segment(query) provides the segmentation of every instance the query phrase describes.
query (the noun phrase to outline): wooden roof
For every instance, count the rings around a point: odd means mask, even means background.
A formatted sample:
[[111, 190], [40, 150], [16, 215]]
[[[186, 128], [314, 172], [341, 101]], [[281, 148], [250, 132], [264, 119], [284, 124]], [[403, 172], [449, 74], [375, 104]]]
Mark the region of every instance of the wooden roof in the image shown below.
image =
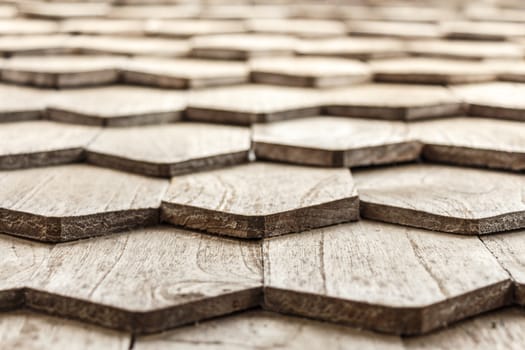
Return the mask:
[[520, 0], [420, 1], [163, 0], [31, 1], [10, 0], [0, 6], [0, 349], [296, 349], [343, 348], [409, 350], [424, 349], [524, 349], [525, 327], [525, 8]]

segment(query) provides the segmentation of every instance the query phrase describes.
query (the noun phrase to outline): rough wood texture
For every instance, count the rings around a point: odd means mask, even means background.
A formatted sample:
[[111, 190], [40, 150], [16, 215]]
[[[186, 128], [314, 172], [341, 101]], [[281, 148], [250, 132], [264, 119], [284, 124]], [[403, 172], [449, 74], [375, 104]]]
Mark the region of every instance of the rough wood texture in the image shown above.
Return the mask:
[[485, 64], [478, 62], [471, 62], [458, 60], [431, 58], [402, 58], [400, 59], [381, 60], [370, 62], [370, 66], [374, 74], [374, 80], [383, 82], [404, 83], [441, 84], [454, 84], [479, 82], [495, 80], [497, 75]]
[[347, 58], [362, 59], [366, 60], [374, 58], [384, 58], [404, 56], [404, 46], [402, 42], [398, 40], [390, 38], [370, 38], [348, 37], [321, 40], [317, 39], [313, 40], [300, 40], [296, 46], [296, 53], [299, 55], [316, 56], [341, 57]]
[[344, 24], [338, 21], [337, 21], [302, 19], [252, 19], [247, 22], [246, 26], [249, 31], [258, 33], [273, 34], [285, 34], [305, 38], [316, 38], [337, 37], [346, 35], [346, 28]]
[[[3, 279], [2, 285], [12, 290], [22, 284], [26, 287], [22, 290], [24, 304], [26, 308], [64, 317], [70, 317], [107, 327], [139, 333], [159, 332], [169, 328], [254, 307], [259, 303], [262, 283], [261, 249], [258, 243], [236, 241], [217, 238], [167, 227], [154, 227], [102, 238], [52, 246], [30, 242], [34, 247], [27, 247], [17, 244], [13, 249], [11, 238], [0, 237], [2, 271], [11, 268], [7, 283]], [[43, 261], [35, 261], [41, 256], [34, 253], [45, 254]]]
[[511, 282], [508, 275], [477, 237], [461, 237], [365, 221], [335, 226], [303, 233], [299, 236], [291, 235], [266, 240], [263, 245], [265, 293], [264, 307], [271, 310], [337, 322], [394, 334], [415, 334], [424, 333], [461, 319], [509, 304], [511, 297]]
[[0, 231], [37, 240], [51, 242], [67, 241], [82, 238], [110, 233], [157, 223], [160, 200], [168, 185], [167, 181], [143, 177], [101, 168], [82, 165], [67, 165], [54, 167], [0, 172]]
[[272, 236], [355, 220], [358, 218], [358, 209], [359, 203], [350, 172], [346, 169], [324, 169], [266, 163], [253, 163], [219, 170], [173, 178], [171, 185], [163, 200], [161, 215], [163, 220], [177, 225], [223, 235], [245, 238], [255, 238]]
[[121, 64], [122, 59], [116, 57], [104, 56], [56, 56], [34, 57], [24, 57], [18, 56], [7, 61], [3, 65], [1, 73], [1, 78], [5, 81], [26, 85], [32, 85], [49, 88], [64, 88], [95, 85], [99, 85], [115, 83], [118, 77], [117, 67]]
[[195, 92], [190, 95], [186, 115], [189, 120], [222, 123], [238, 124], [243, 125], [310, 116], [319, 114], [322, 101], [318, 92], [312, 89], [306, 89], [253, 84], [239, 86], [218, 88]]
[[128, 350], [131, 344], [130, 335], [107, 330], [79, 323], [74, 321], [59, 319], [27, 312], [11, 312], [0, 314], [0, 340], [3, 349], [17, 349], [36, 350], [45, 349], [68, 350], [74, 349], [95, 350], [103, 349], [120, 350]]
[[149, 24], [146, 29], [147, 34], [151, 35], [175, 38], [190, 38], [194, 36], [203, 36], [210, 35], [210, 37], [214, 35], [227, 34], [241, 33], [245, 32], [245, 27], [243, 21], [230, 21], [208, 20], [191, 20], [178, 20], [156, 21]]
[[325, 95], [324, 109], [327, 114], [356, 117], [392, 120], [410, 120], [456, 115], [462, 111], [462, 103], [451, 91], [444, 87], [437, 86], [417, 85], [377, 84], [368, 84], [328, 91]]
[[279, 348], [293, 350], [313, 350], [323, 348], [329, 349], [404, 350], [399, 338], [393, 336], [379, 335], [348, 328], [298, 318], [282, 316], [268, 312], [252, 311], [241, 314], [219, 319], [188, 327], [183, 328], [160, 335], [137, 338], [134, 349], [139, 350], [159, 350], [179, 348], [190, 350], [223, 349], [237, 350], [260, 349], [272, 349]]
[[257, 158], [301, 164], [324, 166], [351, 167], [401, 162], [414, 160], [419, 157], [421, 145], [409, 137], [408, 128], [405, 123], [399, 122], [321, 116], [308, 118], [264, 124], [256, 124], [253, 129], [253, 141], [255, 153]]
[[437, 38], [441, 36], [437, 24], [425, 23], [395, 22], [373, 21], [350, 21], [348, 24], [348, 30], [351, 35], [375, 36], [401, 38], [405, 39], [422, 38]]
[[235, 62], [224, 62], [212, 60], [182, 59], [173, 60], [148, 58], [138, 58], [128, 61], [123, 69], [122, 76], [124, 81], [128, 83], [182, 89], [197, 88], [213, 86], [219, 86], [246, 83], [249, 77], [247, 64]]
[[448, 119], [418, 122], [410, 124], [411, 137], [420, 141], [424, 144], [423, 155], [426, 160], [461, 165], [467, 165], [520, 171], [525, 170], [525, 124], [519, 122], [468, 117], [462, 117]]
[[123, 127], [130, 126], [167, 123], [180, 120], [186, 105], [186, 97], [185, 93], [158, 89], [114, 85], [116, 86], [69, 90], [62, 91], [54, 96], [48, 106], [47, 115], [49, 119], [62, 122], [90, 125]]
[[84, 148], [98, 133], [101, 129], [90, 127], [76, 126], [44, 121], [30, 121], [21, 123], [8, 123], [0, 125], [0, 169], [5, 170], [59, 164], [81, 161], [84, 157]]
[[23, 35], [46, 34], [52, 34], [58, 32], [58, 27], [57, 23], [53, 21], [41, 20], [36, 20], [16, 18], [17, 19], [0, 19], [0, 35]]
[[357, 171], [354, 174], [361, 201], [361, 215], [366, 218], [440, 231], [467, 234], [484, 234], [517, 229], [525, 227], [525, 203], [522, 198], [525, 187], [525, 179], [522, 175], [483, 170], [434, 165], [408, 165], [396, 167]]
[[250, 129], [237, 127], [195, 123], [178, 123], [158, 126], [110, 129], [104, 130], [95, 141], [91, 143], [87, 149], [87, 161], [95, 164], [147, 175], [168, 177], [198, 171], [247, 162], [250, 148]]
[[198, 37], [191, 42], [192, 48], [190, 55], [194, 57], [201, 58], [238, 60], [246, 60], [252, 58], [267, 56], [275, 57], [276, 56], [293, 56], [295, 40], [291, 36], [277, 35], [253, 34], [233, 34], [231, 35], [218, 35]]
[[523, 98], [525, 91], [525, 84], [511, 83], [496, 83], [491, 83], [467, 85], [454, 87], [454, 91], [458, 97], [462, 98], [468, 105], [468, 112], [470, 115], [486, 117], [498, 119], [507, 119], [512, 120], [525, 121], [525, 101]]
[[524, 56], [523, 48], [519, 45], [515, 43], [505, 42], [481, 42], [471, 41], [449, 40], [418, 40], [407, 43], [407, 52], [418, 56], [433, 57], [440, 57], [444, 58], [477, 60], [502, 58], [500, 59], [522, 59]]
[[356, 61], [339, 58], [292, 57], [294, 58], [264, 58], [252, 60], [250, 64], [251, 77], [254, 82], [266, 84], [287, 85], [296, 86], [325, 88], [356, 84], [370, 80], [371, 76], [370, 70], [366, 64]]
[[49, 91], [9, 85], [4, 85], [0, 84], [0, 96], [3, 96], [0, 100], [0, 123], [17, 121], [32, 120], [41, 118], [50, 95]]
[[106, 35], [125, 35], [132, 36], [143, 35], [145, 30], [145, 22], [137, 20], [111, 19], [94, 18], [89, 18], [85, 19], [71, 19], [62, 21], [60, 27], [60, 32], [71, 34], [83, 34]]

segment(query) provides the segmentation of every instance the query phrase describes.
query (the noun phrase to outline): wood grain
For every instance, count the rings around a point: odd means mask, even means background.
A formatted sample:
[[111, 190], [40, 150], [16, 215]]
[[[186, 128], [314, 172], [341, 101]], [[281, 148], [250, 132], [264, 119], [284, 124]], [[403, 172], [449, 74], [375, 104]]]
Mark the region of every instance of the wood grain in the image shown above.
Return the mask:
[[60, 23], [60, 33], [77, 34], [110, 35], [136, 36], [145, 34], [145, 22], [138, 20], [112, 19], [102, 18], [81, 18], [79, 19], [66, 19]]
[[25, 36], [15, 35], [8, 35], [0, 37], [0, 51], [1, 55], [8, 57], [16, 55], [47, 55], [70, 54], [74, 53], [74, 47], [67, 45], [71, 42], [69, 36], [49, 34], [47, 35], [29, 35]]
[[337, 21], [324, 20], [302, 19], [257, 18], [248, 20], [246, 24], [247, 30], [255, 33], [274, 34], [282, 34], [291, 35], [304, 38], [321, 38], [345, 36], [346, 34], [346, 28], [343, 22]]
[[23, 35], [46, 34], [50, 34], [57, 33], [59, 29], [57, 23], [53, 21], [43, 20], [15, 18], [10, 19], [0, 19], [0, 35]]
[[384, 58], [404, 56], [404, 45], [400, 40], [389, 38], [377, 38], [341, 37], [343, 38], [306, 40], [302, 40], [297, 43], [296, 52], [298, 55], [313, 56], [329, 56], [367, 60], [374, 58]]
[[247, 162], [250, 149], [250, 129], [240, 127], [193, 123], [177, 123], [159, 126], [148, 126], [125, 128], [106, 129], [87, 147], [87, 161], [95, 164], [147, 175], [168, 177], [188, 173]]
[[358, 216], [358, 200], [350, 172], [346, 169], [327, 169], [264, 163], [252, 163], [234, 167], [173, 178], [171, 185], [163, 200], [161, 215], [163, 220], [176, 225], [218, 234], [244, 238], [258, 238], [302, 231], [312, 228], [356, 220]]
[[18, 6], [18, 10], [21, 15], [30, 17], [56, 19], [57, 20], [62, 19], [88, 17], [104, 17], [109, 11], [110, 5], [106, 3], [81, 3], [69, 2], [71, 3], [63, 2], [53, 3], [37, 1], [23, 1]]
[[323, 348], [332, 349], [362, 349], [369, 350], [373, 349], [404, 350], [400, 338], [370, 333], [334, 325], [329, 325], [324, 323], [259, 311], [252, 311], [232, 316], [214, 320], [193, 326], [183, 328], [160, 335], [140, 337], [135, 341], [135, 350], [143, 350], [183, 348], [188, 350], [223, 349], [239, 350], [244, 349], [269, 349], [280, 348], [294, 350], [311, 350]]
[[24, 349], [31, 350], [48, 349], [65, 350], [76, 349], [95, 350], [100, 349], [125, 350], [129, 349], [131, 342], [130, 335], [107, 330], [83, 324], [73, 321], [60, 319], [28, 312], [8, 312], [10, 313], [0, 314], [0, 340], [4, 349]]
[[459, 20], [457, 21], [452, 21], [444, 22], [441, 24], [445, 37], [454, 39], [473, 40], [502, 41], [508, 40], [514, 38], [525, 37], [525, 29], [522, 24], [518, 23], [490, 22], [475, 22], [464, 20]]
[[167, 181], [143, 177], [85, 165], [67, 165], [52, 167], [0, 172], [0, 231], [11, 234], [47, 242], [66, 241], [114, 232], [158, 223], [158, 209], [160, 205], [160, 199], [168, 185]]
[[152, 4], [148, 4], [148, 6], [139, 5], [129, 5], [113, 6], [108, 15], [109, 18], [130, 19], [182, 19], [196, 17], [201, 11], [201, 7], [196, 4], [191, 4], [168, 4], [162, 5]]
[[243, 21], [225, 21], [213, 20], [191, 19], [179, 19], [175, 20], [159, 20], [148, 24], [146, 28], [146, 33], [150, 35], [175, 38], [190, 38], [194, 36], [212, 36], [224, 34], [241, 33], [245, 32], [245, 27]]
[[520, 122], [469, 117], [461, 117], [457, 118], [418, 122], [409, 125], [412, 138], [419, 140], [424, 144], [423, 151], [423, 157], [430, 161], [455, 164], [503, 169], [518, 171], [525, 170], [525, 125]]
[[324, 111], [328, 114], [354, 117], [393, 120], [411, 120], [454, 115], [460, 114], [462, 110], [462, 102], [445, 87], [424, 85], [378, 84], [367, 84], [356, 86], [331, 90], [325, 93]]
[[437, 57], [457, 59], [482, 60], [483, 59], [521, 59], [525, 56], [522, 47], [516, 43], [506, 42], [488, 42], [474, 41], [452, 40], [416, 40], [407, 42], [407, 48], [408, 53], [419, 56], [430, 57]]
[[45, 90], [35, 89], [11, 85], [6, 85], [0, 84], [0, 94], [2, 97], [0, 100], [0, 123], [30, 120], [38, 119], [42, 117], [48, 100], [50, 96], [49, 92]]
[[421, 145], [409, 137], [408, 127], [405, 123], [393, 121], [385, 121], [325, 116], [308, 118], [264, 124], [256, 124], [253, 128], [253, 142], [256, 158], [308, 165], [350, 167], [401, 162], [414, 160], [419, 157]]
[[84, 149], [87, 144], [93, 140], [100, 130], [99, 128], [68, 125], [45, 121], [30, 121], [22, 123], [7, 123], [0, 125], [0, 169], [5, 170], [42, 166], [66, 163], [82, 161], [84, 158]]
[[186, 97], [185, 93], [166, 90], [118, 85], [113, 86], [70, 90], [65, 90], [55, 95], [49, 103], [47, 111], [47, 117], [52, 120], [69, 123], [102, 126], [130, 126], [167, 123], [180, 120], [186, 105]]
[[248, 68], [245, 64], [237, 62], [225, 62], [210, 60], [182, 59], [171, 60], [165, 59], [143, 58], [136, 58], [128, 62], [124, 67], [122, 74], [122, 78], [126, 83], [156, 86], [166, 88], [177, 88], [184, 89], [237, 84], [246, 83], [249, 77]]
[[522, 97], [525, 90], [525, 84], [513, 83], [490, 83], [458, 86], [454, 87], [453, 91], [468, 104], [468, 114], [476, 116], [486, 117], [498, 119], [505, 119], [521, 121], [525, 121], [525, 102]]
[[264, 305], [267, 309], [356, 326], [362, 328], [397, 334], [416, 334], [425, 333], [453, 322], [508, 304], [511, 299], [511, 283], [508, 275], [477, 237], [456, 236], [367, 221], [333, 226], [296, 235], [291, 235], [265, 240], [263, 248], [265, 285]]
[[430, 23], [395, 22], [376, 21], [354, 20], [348, 22], [348, 30], [351, 35], [371, 36], [388, 37], [407, 39], [426, 38], [438, 38], [441, 36], [439, 28], [436, 24]]
[[258, 122], [259, 123], [310, 116], [319, 114], [322, 102], [320, 94], [313, 89], [308, 89], [253, 84], [227, 87], [197, 91], [190, 94], [186, 114], [187, 119], [195, 121], [248, 125]]
[[396, 167], [356, 171], [354, 175], [361, 200], [361, 215], [366, 218], [440, 231], [467, 234], [484, 234], [517, 229], [525, 227], [525, 203], [522, 198], [525, 185], [525, 179], [522, 175], [492, 171], [436, 165], [408, 165]]
[[370, 70], [366, 64], [357, 61], [340, 58], [300, 57], [294, 57], [290, 58], [261, 58], [250, 61], [251, 80], [257, 83], [281, 85], [324, 88], [342, 86], [365, 82], [370, 80], [371, 76]]

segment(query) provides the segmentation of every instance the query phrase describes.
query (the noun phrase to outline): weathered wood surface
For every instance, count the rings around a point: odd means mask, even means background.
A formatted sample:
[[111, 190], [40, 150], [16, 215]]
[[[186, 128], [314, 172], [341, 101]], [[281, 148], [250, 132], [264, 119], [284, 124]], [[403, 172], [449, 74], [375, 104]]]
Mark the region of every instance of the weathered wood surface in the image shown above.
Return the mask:
[[163, 199], [161, 214], [162, 220], [176, 225], [218, 234], [244, 238], [258, 238], [303, 231], [312, 228], [357, 220], [359, 203], [350, 172], [346, 169], [315, 168], [267, 163], [252, 163], [234, 167], [172, 178], [171, 185]]
[[267, 58], [255, 59], [250, 62], [250, 72], [252, 80], [257, 83], [280, 85], [288, 85], [295, 86], [324, 88], [350, 85], [364, 82], [371, 79], [371, 73], [369, 67], [365, 64], [358, 61], [336, 58], [296, 57], [290, 58]]
[[128, 350], [131, 345], [131, 338], [129, 334], [116, 332], [84, 324], [74, 321], [57, 318], [26, 312], [11, 312], [0, 314], [0, 340], [3, 349], [15, 349], [38, 350], [45, 349], [68, 350], [75, 349], [96, 350], [100, 349], [123, 350]]
[[394, 163], [415, 160], [419, 157], [421, 146], [415, 139], [410, 138], [408, 126], [402, 122], [321, 116], [294, 120], [253, 125], [253, 142], [256, 158], [310, 165], [348, 167]]
[[87, 160], [91, 163], [146, 175], [167, 177], [204, 170], [247, 162], [250, 149], [250, 131], [246, 128], [208, 124], [192, 123], [178, 123], [158, 126], [146, 126], [127, 128], [106, 129], [87, 147]]
[[468, 105], [468, 111], [469, 115], [486, 117], [498, 119], [507, 119], [512, 120], [525, 121], [525, 101], [523, 98], [525, 91], [525, 84], [498, 82], [457, 86], [452, 89], [458, 97], [463, 99]]
[[65, 90], [55, 94], [53, 99], [48, 103], [47, 117], [52, 120], [69, 123], [102, 126], [130, 126], [167, 123], [180, 120], [186, 105], [186, 95], [182, 92], [150, 88], [145, 88], [121, 85], [115, 85], [107, 87]]
[[346, 28], [343, 22], [337, 21], [322, 20], [300, 19], [254, 19], [247, 21], [246, 26], [248, 31], [267, 34], [285, 34], [305, 38], [315, 38], [338, 37], [346, 35]]
[[114, 19], [96, 18], [83, 18], [79, 19], [71, 19], [65, 20], [60, 23], [60, 33], [77, 34], [110, 35], [115, 35], [136, 36], [144, 34], [146, 24], [144, 21], [136, 20]]
[[197, 121], [246, 125], [264, 122], [311, 116], [319, 114], [322, 101], [320, 94], [315, 89], [296, 88], [257, 84], [224, 87], [193, 92], [189, 97], [186, 117], [190, 120]]
[[525, 83], [525, 62], [521, 60], [508, 60], [502, 59], [500, 60], [496, 59], [488, 60], [484, 63], [487, 65], [497, 74], [498, 79], [504, 81], [518, 82]]
[[53, 242], [66, 241], [120, 231], [136, 227], [156, 224], [159, 218], [158, 209], [160, 205], [160, 200], [168, 186], [168, 181], [144, 177], [86, 165], [65, 165], [52, 167], [0, 172], [0, 231], [37, 240]]
[[489, 42], [473, 41], [451, 40], [417, 40], [407, 42], [406, 50], [411, 54], [419, 56], [430, 57], [437, 57], [457, 59], [468, 59], [472, 60], [493, 59], [522, 59], [525, 55], [522, 48], [519, 44], [510, 42]]
[[30, 17], [58, 19], [64, 19], [86, 17], [102, 17], [108, 14], [111, 5], [102, 2], [98, 3], [94, 2], [93, 3], [57, 2], [58, 3], [37, 1], [30, 0], [22, 2], [18, 5], [19, 14], [25, 16]]
[[99, 128], [70, 125], [45, 121], [28, 121], [21, 123], [6, 123], [0, 125], [0, 169], [5, 170], [58, 164], [82, 161], [84, 157], [84, 149], [87, 144], [93, 140], [100, 130]]
[[522, 23], [487, 22], [458, 21], [442, 22], [442, 30], [446, 38], [469, 40], [503, 41], [518, 37], [525, 37], [525, 29]]
[[373, 36], [388, 37], [407, 39], [432, 38], [439, 38], [441, 35], [439, 28], [436, 24], [428, 23], [393, 22], [375, 21], [350, 21], [348, 24], [348, 30], [351, 35]]
[[411, 137], [420, 141], [424, 144], [423, 151], [423, 156], [426, 160], [453, 164], [494, 168], [518, 171], [525, 170], [525, 126], [522, 122], [469, 117], [461, 117], [447, 119], [417, 122], [409, 125]]
[[173, 59], [137, 58], [127, 62], [123, 67], [122, 77], [125, 83], [155, 86], [166, 88], [176, 88], [183, 89], [230, 85], [244, 83], [248, 82], [249, 74], [247, 65], [239, 62], [225, 62], [213, 60], [183, 59]]
[[138, 5], [129, 5], [113, 6], [109, 12], [108, 17], [122, 19], [139, 19], [143, 20], [158, 19], [190, 19], [198, 16], [201, 11], [201, 7], [197, 4], [191, 4], [188, 3], [184, 4], [148, 4], [148, 6]]
[[353, 172], [360, 198], [361, 215], [367, 218], [439, 231], [467, 234], [484, 234], [512, 230], [525, 227], [525, 203], [522, 198], [525, 187], [525, 179], [522, 175], [502, 172], [437, 165], [406, 165], [381, 169], [370, 169]]
[[16, 18], [10, 18], [8, 19], [0, 19], [0, 35], [23, 35], [46, 34], [50, 34], [57, 33], [59, 29], [58, 25], [55, 21], [41, 20], [26, 19]]
[[51, 35], [26, 35], [22, 36], [18, 35], [7, 35], [0, 37], [0, 52], [3, 56], [26, 55], [45, 55], [68, 54], [73, 53], [74, 49], [70, 44], [71, 38], [67, 36], [50, 34]]
[[0, 96], [3, 96], [0, 100], [0, 123], [18, 121], [33, 120], [41, 118], [43, 114], [48, 101], [51, 95], [49, 91], [24, 87], [11, 85], [0, 84]]
[[462, 110], [462, 102], [449, 89], [440, 86], [389, 84], [368, 84], [326, 91], [324, 101], [324, 111], [329, 114], [355, 117], [394, 120], [411, 120], [445, 116], [451, 116], [459, 114]]
[[512, 294], [510, 277], [477, 237], [457, 236], [367, 221], [334, 226], [294, 235], [289, 235], [265, 240], [263, 247], [265, 292], [263, 306], [269, 310], [283, 312], [397, 334], [414, 334], [425, 333], [448, 324], [510, 303]]
[[214, 320], [180, 329], [159, 335], [136, 338], [135, 350], [143, 350], [183, 348], [188, 350], [223, 349], [241, 350], [256, 349], [271, 349], [278, 348], [294, 350], [313, 350], [323, 348], [332, 349], [403, 350], [402, 343], [398, 337], [374, 334], [353, 329], [299, 318], [283, 316], [272, 313], [260, 311], [252, 311]]
[[292, 15], [292, 9], [287, 6], [281, 6], [277, 3], [273, 4], [269, 3], [268, 4], [260, 3], [262, 4], [255, 3], [251, 4], [247, 3], [225, 3], [210, 4], [210, 6], [203, 7], [200, 16], [203, 18], [227, 20], [236, 19], [253, 19], [270, 18], [277, 19], [286, 18]]
[[404, 56], [404, 44], [399, 40], [391, 38], [379, 38], [341, 37], [343, 38], [326, 39], [302, 40], [297, 43], [296, 48], [297, 55], [314, 56], [321, 56], [351, 58], [358, 59], [387, 58]]
[[150, 35], [177, 38], [190, 38], [194, 36], [200, 36], [241, 33], [245, 33], [245, 27], [243, 21], [231, 21], [187, 19], [187, 20], [182, 19], [180, 20], [161, 20], [149, 23], [146, 29], [146, 33]]

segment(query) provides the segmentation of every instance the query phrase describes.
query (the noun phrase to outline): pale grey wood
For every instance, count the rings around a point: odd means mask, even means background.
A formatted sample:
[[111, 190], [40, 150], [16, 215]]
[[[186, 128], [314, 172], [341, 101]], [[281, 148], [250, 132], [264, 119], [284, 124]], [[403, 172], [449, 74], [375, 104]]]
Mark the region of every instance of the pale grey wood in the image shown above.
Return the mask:
[[45, 349], [68, 350], [80, 349], [89, 350], [107, 349], [118, 350], [125, 350], [129, 349], [131, 342], [131, 338], [129, 334], [111, 331], [73, 321], [55, 318], [36, 314], [25, 311], [23, 312], [12, 312], [0, 314], [0, 341], [4, 349], [17, 349], [36, 350]]
[[150, 88], [145, 88], [121, 85], [114, 85], [106, 87], [64, 90], [54, 95], [48, 104], [47, 117], [52, 120], [70, 123], [105, 126], [129, 126], [166, 123], [180, 120], [186, 105], [186, 95], [182, 92]]
[[299, 318], [289, 317], [262, 311], [251, 311], [229, 317], [221, 318], [192, 326], [182, 328], [164, 334], [137, 338], [135, 344], [135, 350], [143, 350], [183, 348], [188, 350], [223, 349], [241, 350], [250, 349], [279, 349], [311, 350], [323, 348], [330, 349], [361, 349], [370, 350], [374, 349], [403, 350], [402, 343], [398, 337], [370, 333], [349, 328]]
[[257, 158], [311, 165], [349, 167], [400, 162], [418, 159], [421, 149], [420, 143], [409, 137], [408, 127], [405, 123], [393, 121], [385, 121], [325, 116], [321, 116], [294, 120], [253, 125], [253, 142], [255, 153]]
[[171, 185], [163, 199], [161, 216], [163, 220], [173, 224], [218, 234], [244, 238], [252, 238], [272, 236], [355, 220], [358, 216], [358, 200], [349, 169], [333, 169], [306, 167], [266, 163], [252, 163], [223, 169], [172, 178]]
[[250, 68], [252, 81], [265, 84], [287, 85], [296, 86], [324, 88], [351, 85], [371, 80], [371, 71], [367, 65], [358, 61], [341, 58], [301, 57], [283, 58], [261, 58], [250, 61]]
[[490, 83], [456, 86], [452, 89], [456, 95], [468, 104], [468, 112], [470, 115], [486, 117], [498, 119], [507, 119], [512, 120], [525, 121], [525, 101], [522, 96], [525, 92], [525, 84], [515, 83], [495, 82]]
[[144, 177], [102, 168], [83, 165], [66, 165], [52, 167], [0, 172], [0, 231], [11, 234], [43, 241], [66, 241], [114, 232], [158, 223], [158, 210], [161, 199], [168, 185], [168, 181]]
[[123, 67], [122, 78], [126, 83], [156, 86], [167, 88], [198, 88], [246, 83], [249, 77], [247, 64], [239, 62], [225, 62], [213, 60], [182, 59], [136, 58], [127, 62]]
[[508, 304], [511, 300], [511, 282], [509, 276], [477, 237], [457, 236], [367, 221], [328, 227], [295, 235], [289, 235], [265, 240], [263, 247], [265, 292], [264, 307], [273, 311], [283, 312], [397, 334], [416, 334], [425, 333], [453, 322]]
[[76, 34], [112, 35], [124, 35], [128, 36], [137, 35], [143, 35], [146, 28], [146, 24], [144, 21], [136, 20], [116, 19], [94, 18], [82, 18], [80, 19], [67, 19], [60, 22], [59, 32], [63, 33]]
[[378, 36], [383, 37], [390, 37], [406, 39], [423, 38], [437, 38], [441, 36], [439, 28], [436, 24], [428, 23], [393, 22], [395, 21], [388, 22], [382, 21], [360, 21], [354, 20], [347, 23], [349, 33], [353, 35]]
[[452, 84], [471, 83], [495, 80], [496, 76], [495, 72], [485, 64], [478, 62], [472, 62], [457, 60], [434, 58], [402, 58], [398, 59], [379, 60], [369, 62], [376, 81], [399, 83], [447, 84]]
[[19, 84], [58, 88], [108, 84], [117, 82], [118, 74], [117, 68], [123, 62], [122, 58], [107, 56], [70, 56], [68, 55], [56, 56], [49, 56], [39, 57], [29, 56], [25, 57], [19, 56], [6, 61], [3, 65], [1, 73], [2, 80]]
[[403, 343], [406, 350], [427, 350], [472, 349], [487, 350], [500, 349], [519, 350], [523, 348], [523, 340], [525, 329], [525, 313], [520, 309], [508, 309], [491, 313], [484, 315], [465, 321], [439, 332], [419, 337], [409, 338], [404, 339]]
[[379, 38], [341, 37], [343, 38], [326, 39], [302, 40], [297, 43], [296, 48], [297, 55], [316, 56], [329, 56], [359, 59], [383, 58], [404, 56], [404, 44], [399, 40], [391, 38]]
[[101, 129], [93, 127], [76, 126], [46, 121], [29, 121], [21, 123], [7, 123], [0, 125], [0, 169], [12, 169], [51, 165], [71, 162], [82, 161], [84, 157], [84, 149], [95, 137]]
[[525, 29], [522, 24], [516, 23], [492, 22], [475, 22], [463, 20], [464, 21], [446, 21], [441, 24], [442, 30], [447, 38], [469, 40], [503, 41], [517, 37], [525, 37]]
[[467, 234], [484, 234], [517, 229], [525, 227], [525, 203], [522, 197], [525, 186], [525, 179], [522, 175], [485, 170], [436, 165], [408, 165], [381, 169], [369, 169], [353, 172], [359, 192], [362, 216], [372, 219], [440, 231]]
[[285, 34], [305, 38], [316, 38], [337, 37], [346, 35], [346, 28], [343, 22], [337, 21], [322, 20], [300, 19], [278, 19], [274, 18], [270, 19], [252, 19], [247, 21], [246, 26], [248, 31], [267, 34]]
[[190, 38], [196, 36], [218, 35], [223, 34], [241, 33], [245, 32], [245, 26], [243, 21], [222, 21], [218, 20], [184, 19], [178, 20], [159, 20], [148, 23], [146, 30], [147, 34], [152, 35], [176, 38]]
[[99, 2], [88, 3], [62, 2], [55, 2], [57, 3], [30, 0], [30, 1], [25, 0], [18, 5], [18, 10], [21, 15], [29, 17], [33, 17], [57, 19], [65, 19], [85, 17], [102, 17], [108, 14], [110, 8], [110, 4]]
[[185, 3], [187, 4], [166, 4], [162, 5], [154, 4], [148, 4], [147, 6], [141, 5], [133, 5], [113, 6], [108, 15], [109, 18], [128, 19], [139, 19], [143, 20], [154, 19], [188, 19], [197, 17], [201, 11], [201, 7], [197, 4]]
[[458, 115], [462, 110], [461, 100], [445, 87], [438, 86], [397, 84], [368, 84], [331, 90], [324, 93], [324, 109], [327, 114], [366, 118], [393, 120], [411, 120], [435, 117]]
[[8, 19], [0, 19], [0, 35], [25, 35], [44, 34], [48, 34], [57, 33], [59, 28], [57, 23], [53, 21], [43, 20], [39, 20], [16, 18], [12, 18]]
[[505, 169], [518, 171], [525, 170], [525, 124], [520, 122], [469, 117], [454, 118], [419, 122], [409, 124], [412, 139], [420, 140], [424, 145], [423, 155], [427, 160], [453, 164], [466, 165]]
[[472, 60], [493, 59], [522, 59], [525, 55], [521, 46], [515, 43], [509, 42], [489, 42], [473, 41], [451, 40], [416, 40], [407, 42], [407, 51], [414, 55], [428, 57], [437, 57], [457, 59], [468, 59]]
[[280, 35], [254, 34], [241, 34], [215, 35], [203, 36], [194, 38], [191, 43], [192, 49], [190, 55], [199, 58], [205, 58], [231, 60], [246, 60], [252, 58], [259, 57], [292, 56], [294, 51], [295, 40], [292, 36]]
[[0, 123], [18, 121], [40, 119], [44, 113], [47, 102], [51, 95], [49, 91], [18, 86], [0, 84], [0, 96], [3, 96], [0, 100]]
[[315, 115], [319, 114], [322, 101], [321, 94], [314, 89], [295, 88], [256, 84], [225, 87], [192, 92], [189, 97], [186, 116], [189, 120], [233, 124], [248, 125], [258, 122], [267, 122]]
[[87, 147], [87, 161], [95, 164], [153, 176], [171, 176], [247, 162], [250, 149], [250, 129], [230, 126], [194, 123], [177, 123], [158, 126], [143, 126], [139, 127], [106, 129]]
[[169, 328], [254, 307], [259, 303], [262, 283], [262, 268], [260, 244], [256, 242], [242, 242], [218, 238], [167, 227], [154, 227], [96, 239], [79, 241], [74, 244], [60, 244], [51, 249], [47, 260], [34, 271], [27, 283], [25, 302], [27, 308], [65, 317], [70, 317], [107, 327], [139, 333], [159, 332]]

